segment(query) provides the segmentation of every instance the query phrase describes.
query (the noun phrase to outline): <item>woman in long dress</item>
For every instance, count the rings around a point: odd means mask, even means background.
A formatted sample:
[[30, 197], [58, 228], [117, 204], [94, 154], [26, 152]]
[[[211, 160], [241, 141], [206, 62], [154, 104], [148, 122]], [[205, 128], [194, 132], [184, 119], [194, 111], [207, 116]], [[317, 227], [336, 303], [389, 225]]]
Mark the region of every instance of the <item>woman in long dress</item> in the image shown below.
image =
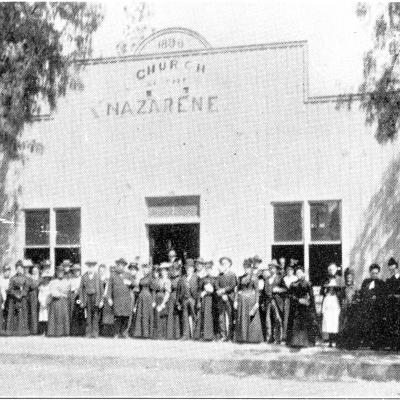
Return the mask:
[[69, 296], [71, 286], [70, 279], [64, 279], [64, 269], [62, 265], [59, 265], [56, 269], [56, 277], [50, 282], [49, 293], [49, 312], [47, 336], [57, 337], [64, 336], [69, 336], [70, 332]]
[[[107, 268], [105, 264], [99, 264], [99, 274], [102, 287], [103, 294], [100, 311], [100, 336], [107, 337], [114, 337], [114, 316], [112, 308], [109, 304], [107, 300], [107, 296], [109, 280], [109, 276], [107, 273]], [[109, 273], [111, 274], [113, 268], [110, 267]]]
[[38, 333], [41, 335], [47, 335], [48, 317], [48, 310], [49, 300], [50, 290], [49, 292], [50, 286], [50, 282], [53, 278], [49, 275], [44, 273], [40, 282], [38, 290], [38, 301], [39, 305], [38, 324]]
[[153, 310], [152, 277], [151, 268], [147, 263], [142, 266], [143, 277], [139, 280], [139, 293], [136, 305], [136, 315], [134, 329], [134, 337], [139, 338], [151, 338], [153, 332], [154, 316]]
[[24, 270], [22, 261], [18, 261], [16, 264], [16, 274], [10, 279], [8, 295], [9, 300], [7, 320], [7, 334], [21, 336], [30, 334], [28, 321], [29, 315], [28, 300], [29, 292], [31, 289], [31, 279], [24, 275]]
[[356, 349], [360, 344], [360, 320], [359, 322], [360, 312], [359, 293], [354, 283], [355, 272], [351, 269], [347, 268], [344, 274], [345, 284], [342, 290], [342, 294], [341, 311], [339, 321], [339, 333], [337, 342], [337, 346], [346, 349]]
[[177, 291], [178, 285], [181, 275], [181, 264], [178, 262], [173, 262], [170, 268], [171, 291], [168, 303], [168, 310], [167, 333], [167, 339], [181, 339], [181, 329], [180, 312], [177, 306]]
[[331, 263], [328, 267], [328, 276], [321, 288], [321, 295], [323, 296], [322, 305], [322, 334], [328, 337], [329, 347], [336, 346], [336, 340], [339, 329], [340, 304], [342, 287], [342, 283], [340, 277], [337, 275], [338, 269], [335, 263]]
[[29, 319], [29, 323], [30, 333], [33, 335], [37, 335], [38, 331], [38, 314], [39, 310], [38, 297], [38, 289], [40, 281], [41, 280], [39, 266], [37, 265], [33, 265], [30, 276], [31, 280], [31, 289], [29, 293], [29, 302], [30, 306]]
[[78, 264], [74, 264], [71, 269], [72, 275], [69, 279], [71, 285], [71, 289], [69, 298], [70, 316], [70, 332], [71, 336], [85, 336], [86, 331], [85, 312], [81, 305], [81, 300], [79, 294], [80, 290], [81, 278], [81, 266]]
[[239, 277], [236, 296], [234, 304], [234, 308], [237, 309], [237, 314], [234, 335], [234, 341], [241, 343], [260, 343], [264, 339], [261, 326], [261, 322], [259, 312], [259, 296], [258, 277], [253, 272], [253, 262], [249, 259], [245, 259], [243, 265], [245, 273]]
[[171, 282], [169, 277], [169, 273], [170, 263], [161, 263], [158, 269], [158, 278], [156, 275], [153, 279], [154, 307], [154, 322], [153, 339], [166, 339], [167, 335], [168, 309], [169, 309], [168, 304], [171, 292]]
[[281, 293], [284, 300], [283, 325], [282, 340], [286, 343], [287, 335], [287, 330], [289, 317], [290, 307], [290, 298], [288, 294], [289, 287], [297, 280], [294, 270], [293, 266], [287, 264], [285, 271], [285, 275], [283, 278], [283, 282], [286, 292]]
[[298, 280], [291, 285], [288, 292], [290, 296], [290, 306], [288, 326], [286, 345], [293, 347], [310, 347], [315, 345], [317, 330], [315, 304], [313, 289], [311, 283], [306, 280], [303, 267], [297, 265], [296, 270], [296, 275]]

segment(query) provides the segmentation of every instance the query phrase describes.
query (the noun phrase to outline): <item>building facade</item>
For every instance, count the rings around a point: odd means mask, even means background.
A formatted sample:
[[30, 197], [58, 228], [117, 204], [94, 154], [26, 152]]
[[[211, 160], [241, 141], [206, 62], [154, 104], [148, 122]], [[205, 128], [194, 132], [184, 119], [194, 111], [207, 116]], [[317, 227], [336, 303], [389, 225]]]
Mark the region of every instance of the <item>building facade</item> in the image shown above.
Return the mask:
[[44, 146], [44, 154], [32, 154], [24, 168], [22, 178], [23, 191], [20, 224], [15, 238], [17, 251], [14, 258], [25, 257], [37, 261], [48, 257], [56, 264], [66, 257], [78, 262], [91, 258], [109, 264], [121, 256], [132, 259], [137, 255], [158, 262], [165, 260], [167, 250], [174, 247], [181, 256], [218, 259], [222, 255], [231, 256], [238, 271], [244, 258], [257, 254], [266, 259], [283, 256], [300, 260], [314, 283], [319, 284], [329, 261], [335, 261], [345, 268], [352, 265], [364, 277], [370, 262], [382, 263], [391, 255], [397, 255], [397, 144], [382, 146], [377, 143], [358, 105], [338, 107], [336, 97], [310, 96], [308, 92], [307, 42], [302, 41], [224, 48], [201, 48], [193, 50], [178, 47], [126, 57], [89, 60], [81, 72], [82, 90], [72, 91], [60, 101], [57, 112], [28, 126], [24, 133], [25, 138], [39, 140]]

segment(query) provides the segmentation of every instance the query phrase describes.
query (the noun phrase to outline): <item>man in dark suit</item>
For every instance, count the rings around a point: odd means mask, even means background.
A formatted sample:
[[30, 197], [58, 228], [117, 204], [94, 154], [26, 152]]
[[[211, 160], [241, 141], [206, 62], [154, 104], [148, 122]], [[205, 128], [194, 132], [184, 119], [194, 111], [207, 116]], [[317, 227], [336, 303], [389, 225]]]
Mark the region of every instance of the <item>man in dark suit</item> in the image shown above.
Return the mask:
[[96, 261], [86, 261], [86, 265], [88, 269], [82, 277], [79, 292], [80, 305], [86, 312], [86, 337], [97, 338], [99, 333], [99, 322], [100, 310], [103, 294], [103, 287], [98, 273], [95, 268], [97, 263]]
[[121, 258], [115, 261], [115, 272], [110, 277], [108, 288], [107, 297], [109, 305], [113, 308], [115, 319], [115, 337], [124, 338], [128, 338], [129, 318], [132, 312], [132, 301], [131, 290], [135, 285], [134, 279], [131, 274], [125, 271], [125, 267], [127, 263], [126, 259]]
[[235, 293], [235, 289], [237, 285], [237, 276], [231, 271], [232, 261], [229, 257], [222, 257], [219, 261], [219, 275], [216, 280], [217, 309], [218, 309], [219, 334], [222, 341], [227, 341], [232, 338], [233, 330], [233, 306]]
[[388, 267], [390, 276], [386, 281], [386, 319], [385, 323], [386, 327], [385, 345], [393, 350], [400, 350], [400, 274], [398, 262], [392, 257], [388, 262]]
[[282, 283], [282, 278], [280, 274], [277, 273], [280, 266], [274, 259], [268, 266], [269, 274], [264, 274], [264, 292], [263, 296], [264, 302], [264, 307], [266, 314], [266, 324], [267, 342], [280, 344], [282, 340], [283, 324], [283, 314], [284, 302], [280, 294], [284, 292], [285, 290]]
[[370, 278], [365, 279], [362, 284], [360, 292], [361, 300], [362, 328], [361, 332], [364, 332], [363, 344], [374, 349], [379, 349], [383, 347], [384, 343], [384, 321], [385, 282], [379, 278], [380, 270], [380, 266], [377, 264], [372, 264], [369, 269], [370, 273]]

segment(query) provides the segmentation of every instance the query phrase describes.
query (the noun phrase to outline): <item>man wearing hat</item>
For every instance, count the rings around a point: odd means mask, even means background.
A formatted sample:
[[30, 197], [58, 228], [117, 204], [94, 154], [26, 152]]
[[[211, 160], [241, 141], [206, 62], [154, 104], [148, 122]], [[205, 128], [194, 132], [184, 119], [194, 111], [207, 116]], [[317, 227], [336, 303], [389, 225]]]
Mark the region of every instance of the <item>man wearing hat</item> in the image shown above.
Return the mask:
[[135, 283], [131, 275], [124, 270], [128, 263], [123, 257], [115, 261], [115, 272], [110, 277], [109, 284], [107, 290], [107, 300], [109, 304], [113, 309], [115, 320], [115, 337], [124, 338], [128, 338], [129, 319], [131, 315], [133, 307], [132, 306], [132, 299], [130, 291], [134, 288]]
[[263, 295], [262, 297], [264, 302], [263, 307], [265, 311], [266, 325], [266, 339], [268, 343], [275, 343], [280, 344], [282, 340], [283, 320], [283, 315], [284, 301], [280, 294], [284, 292], [282, 278], [278, 273], [280, 266], [274, 258], [268, 265], [268, 269], [263, 275], [264, 282]]
[[87, 272], [82, 276], [79, 293], [80, 305], [86, 312], [86, 337], [97, 338], [99, 333], [99, 317], [100, 311], [99, 309], [103, 294], [102, 290], [102, 286], [99, 275], [95, 268], [98, 263], [95, 261], [90, 260], [85, 263], [87, 267]]
[[219, 274], [216, 280], [217, 307], [218, 311], [218, 316], [219, 334], [222, 341], [227, 341], [232, 338], [233, 332], [233, 306], [235, 291], [237, 284], [237, 276], [231, 271], [232, 261], [229, 257], [221, 257], [219, 260]]
[[182, 339], [185, 340], [193, 338], [195, 325], [197, 318], [197, 310], [196, 306], [199, 295], [199, 278], [194, 270], [195, 266], [195, 261], [190, 258], [186, 260], [185, 267], [185, 273], [179, 280], [177, 290], [177, 302], [178, 308], [182, 313]]

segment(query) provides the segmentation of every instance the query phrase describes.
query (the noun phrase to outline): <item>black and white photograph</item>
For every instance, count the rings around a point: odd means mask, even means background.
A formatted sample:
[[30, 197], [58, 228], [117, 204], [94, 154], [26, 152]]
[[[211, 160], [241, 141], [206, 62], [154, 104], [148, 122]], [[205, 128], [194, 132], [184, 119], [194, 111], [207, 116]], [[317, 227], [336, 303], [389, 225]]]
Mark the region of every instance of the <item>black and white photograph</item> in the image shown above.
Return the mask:
[[106, 0], [97, 2], [0, 2], [0, 398], [400, 398], [400, 21], [400, 2], [237, 0]]

